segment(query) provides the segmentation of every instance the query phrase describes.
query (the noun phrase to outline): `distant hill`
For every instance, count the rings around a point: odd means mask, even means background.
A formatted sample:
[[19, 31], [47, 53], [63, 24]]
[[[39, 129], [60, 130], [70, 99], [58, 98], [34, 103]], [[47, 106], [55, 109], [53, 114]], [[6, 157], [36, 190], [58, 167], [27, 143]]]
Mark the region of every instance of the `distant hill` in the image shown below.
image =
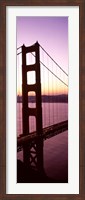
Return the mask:
[[[51, 96], [46, 95], [42, 95], [42, 102], [57, 102], [64, 103], [68, 103], [68, 95], [64, 94], [60, 94], [62, 95], [49, 95]], [[29, 96], [28, 101], [28, 102], [35, 103], [36, 99], [35, 100], [35, 96]], [[19, 96], [17, 96], [17, 101], [18, 103], [22, 102], [22, 96], [17, 95]]]

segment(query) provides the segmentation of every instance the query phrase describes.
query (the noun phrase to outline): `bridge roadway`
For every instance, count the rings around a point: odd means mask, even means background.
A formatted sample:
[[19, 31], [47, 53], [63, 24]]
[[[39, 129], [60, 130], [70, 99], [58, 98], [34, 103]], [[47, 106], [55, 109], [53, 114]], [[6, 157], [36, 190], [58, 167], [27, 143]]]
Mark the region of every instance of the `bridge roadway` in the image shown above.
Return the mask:
[[31, 142], [36, 140], [37, 138], [42, 137], [44, 141], [45, 140], [48, 139], [54, 136], [59, 134], [60, 133], [64, 132], [64, 131], [68, 130], [68, 120], [61, 122], [50, 126], [45, 128], [43, 128], [43, 132], [42, 135], [39, 136], [35, 133], [37, 132], [33, 132], [28, 135], [23, 135], [23, 134], [18, 137], [17, 140], [17, 151], [21, 151], [23, 147], [23, 145], [28, 144], [26, 143], [31, 143]]

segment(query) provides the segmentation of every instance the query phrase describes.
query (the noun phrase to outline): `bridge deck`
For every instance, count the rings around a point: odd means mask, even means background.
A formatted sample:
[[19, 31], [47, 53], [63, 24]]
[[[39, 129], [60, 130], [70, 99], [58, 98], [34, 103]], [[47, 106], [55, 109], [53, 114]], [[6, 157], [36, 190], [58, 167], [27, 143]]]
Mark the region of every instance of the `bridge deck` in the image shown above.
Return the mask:
[[[41, 136], [40, 134], [40, 137], [42, 137], [44, 141], [45, 140], [54, 136], [67, 130], [68, 130], [68, 120], [66, 121], [60, 122], [60, 123], [49, 126], [50, 127], [43, 128], [43, 132]], [[28, 142], [30, 142], [37, 139], [39, 137], [36, 133], [37, 132], [32, 132], [31, 134], [27, 135], [26, 136], [22, 134], [21, 136], [17, 138], [17, 151], [20, 151], [23, 147], [24, 144]]]

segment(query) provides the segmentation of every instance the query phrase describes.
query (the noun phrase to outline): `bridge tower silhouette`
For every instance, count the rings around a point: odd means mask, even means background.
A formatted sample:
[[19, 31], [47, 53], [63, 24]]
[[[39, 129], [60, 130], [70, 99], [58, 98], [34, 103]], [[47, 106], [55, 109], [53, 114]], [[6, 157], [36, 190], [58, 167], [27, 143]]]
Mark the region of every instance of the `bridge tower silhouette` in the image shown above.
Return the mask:
[[[23, 146], [23, 158], [24, 162], [28, 167], [32, 167], [41, 172], [43, 172], [43, 148], [42, 129], [42, 113], [41, 94], [41, 89], [40, 70], [40, 58], [39, 45], [37, 41], [34, 45], [27, 47], [26, 48], [24, 44], [22, 47], [22, 116], [23, 132], [23, 136], [27, 136], [30, 134], [29, 123], [29, 118], [30, 116], [34, 116], [36, 121], [36, 139], [26, 143]], [[28, 103], [29, 97], [29, 92], [35, 92], [36, 100], [36, 107], [34, 108], [30, 108]], [[35, 62], [36, 63], [27, 65], [26, 60], [26, 54], [34, 52], [35, 54]], [[36, 83], [34, 84], [28, 84], [27, 81], [27, 73], [32, 72], [30, 71], [34, 71], [35, 73], [35, 77]]]

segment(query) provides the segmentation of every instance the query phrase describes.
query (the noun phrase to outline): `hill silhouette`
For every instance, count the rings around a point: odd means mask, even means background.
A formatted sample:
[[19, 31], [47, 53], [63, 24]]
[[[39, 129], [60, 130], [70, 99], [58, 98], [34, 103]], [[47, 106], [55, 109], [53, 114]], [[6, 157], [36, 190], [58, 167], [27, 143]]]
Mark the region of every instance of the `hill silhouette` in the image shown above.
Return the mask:
[[[49, 95], [51, 96], [47, 95], [42, 95], [42, 102], [48, 102], [53, 103], [51, 102], [56, 103], [54, 102], [59, 103], [57, 102], [64, 103], [68, 103], [68, 95], [64, 94], [60, 94], [62, 95]], [[37, 102], [36, 101], [36, 97], [34, 96], [29, 96], [28, 101], [28, 102], [33, 103]], [[18, 94], [17, 99], [17, 103], [21, 103], [22, 101], [22, 96], [19, 96]]]

